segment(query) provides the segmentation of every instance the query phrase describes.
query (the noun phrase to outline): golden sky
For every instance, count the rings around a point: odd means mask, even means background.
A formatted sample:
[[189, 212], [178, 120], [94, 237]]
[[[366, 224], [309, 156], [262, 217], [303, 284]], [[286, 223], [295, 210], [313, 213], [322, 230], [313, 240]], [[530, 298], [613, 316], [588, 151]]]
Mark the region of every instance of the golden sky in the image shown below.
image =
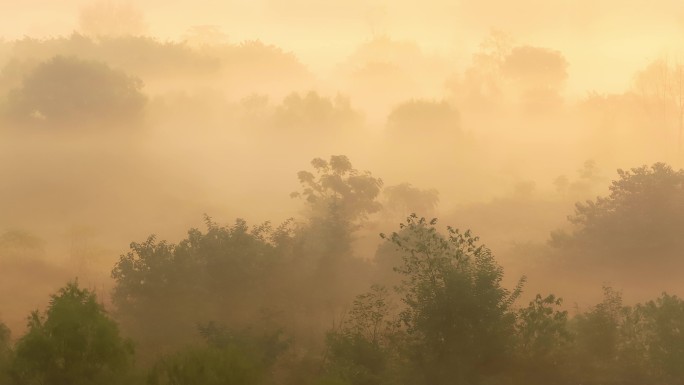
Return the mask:
[[[684, 32], [684, 2], [672, 0], [593, 1], [589, 0], [468, 0], [454, 1], [438, 0], [416, 1], [304, 0], [243, 0], [221, 1], [212, 0], [182, 1], [143, 0], [135, 2], [109, 2], [116, 5], [126, 4], [140, 11], [151, 34], [164, 39], [179, 40], [190, 27], [198, 25], [214, 25], [225, 33], [232, 42], [257, 38], [295, 53], [314, 70], [326, 71], [349, 55], [359, 43], [378, 34], [386, 34], [395, 39], [416, 41], [425, 52], [452, 57], [465, 64], [488, 31], [495, 29], [509, 33], [518, 43], [540, 46], [560, 50], [570, 62], [568, 92], [581, 96], [588, 88], [603, 91], [617, 91], [625, 88], [633, 72], [659, 55], [676, 56], [680, 47], [679, 38]], [[0, 13], [6, 16], [0, 26], [0, 35], [9, 40], [26, 35], [37, 37], [70, 33], [79, 29], [79, 12], [96, 2], [70, 0], [0, 0]]]

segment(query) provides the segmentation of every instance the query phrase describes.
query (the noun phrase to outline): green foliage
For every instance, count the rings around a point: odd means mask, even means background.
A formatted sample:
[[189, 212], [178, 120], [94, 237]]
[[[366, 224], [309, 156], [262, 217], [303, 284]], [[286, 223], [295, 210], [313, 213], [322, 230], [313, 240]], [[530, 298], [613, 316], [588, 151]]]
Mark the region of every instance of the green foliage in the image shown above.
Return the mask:
[[10, 340], [11, 334], [10, 330], [4, 323], [0, 322], [0, 383], [9, 383], [10, 379], [9, 375], [10, 373], [10, 364], [12, 357], [11, 342]]
[[234, 225], [226, 227], [219, 226], [207, 218], [207, 232], [190, 229], [186, 239], [175, 245], [151, 237], [142, 243], [132, 243], [130, 252], [122, 256], [112, 271], [112, 276], [116, 281], [113, 299], [124, 324], [144, 346], [154, 346], [157, 350], [193, 341], [193, 331], [197, 323], [213, 320], [239, 325], [246, 325], [263, 310], [263, 299], [276, 292], [273, 286], [279, 283], [271, 280], [271, 272], [276, 264], [280, 242], [285, 242], [284, 228], [273, 230], [267, 224], [250, 228], [244, 220], [238, 219]]
[[398, 330], [399, 325], [392, 317], [387, 289], [380, 286], [372, 286], [371, 291], [357, 296], [349, 313], [339, 328], [328, 333], [326, 342], [328, 349], [326, 356], [326, 375], [321, 383], [341, 383], [353, 385], [363, 385], [390, 384], [395, 374], [391, 362], [394, 357], [392, 350], [392, 344]]
[[157, 352], [174, 350], [181, 346], [195, 341], [197, 336], [193, 332], [197, 324], [212, 320], [238, 329], [250, 326], [256, 328], [282, 327], [307, 339], [320, 338], [324, 332], [320, 319], [325, 319], [338, 310], [351, 294], [358, 290], [356, 281], [341, 278], [366, 270], [363, 260], [351, 258], [349, 254], [325, 248], [339, 246], [343, 241], [315, 226], [297, 225], [288, 222], [275, 229], [266, 224], [250, 228], [244, 220], [239, 220], [232, 226], [219, 226], [207, 219], [207, 230], [203, 232], [196, 229], [190, 230], [186, 239], [175, 245], [151, 237], [145, 243], [132, 243], [130, 252], [122, 256], [112, 271], [116, 284], [112, 297], [122, 324], [138, 342], [143, 358], [148, 359]]
[[199, 326], [199, 332], [209, 346], [219, 348], [236, 347], [259, 360], [264, 367], [269, 368], [273, 366], [280, 355], [288, 349], [291, 341], [284, 338], [282, 330], [278, 330], [273, 332], [265, 332], [260, 334], [256, 334], [248, 329], [240, 333], [233, 332], [223, 327], [218, 327], [214, 322]]
[[544, 297], [538, 294], [528, 306], [519, 310], [516, 332], [519, 341], [517, 350], [519, 355], [517, 370], [521, 373], [520, 378], [529, 384], [545, 384], [560, 380], [564, 374], [563, 370], [571, 342], [571, 337], [568, 327], [568, 312], [557, 309], [562, 305], [562, 300], [552, 295]]
[[399, 326], [390, 320], [391, 313], [393, 309], [388, 290], [384, 286], [373, 285], [370, 291], [366, 293], [358, 295], [354, 301], [351, 309], [348, 314], [348, 319], [345, 320], [342, 329], [345, 334], [358, 335], [374, 344], [388, 345], [387, 337]]
[[9, 352], [10, 346], [10, 341], [11, 331], [4, 323], [0, 322], [0, 357], [5, 357], [5, 354]]
[[141, 92], [142, 82], [120, 71], [114, 70], [104, 63], [84, 60], [73, 57], [56, 56], [40, 64], [24, 78], [21, 87], [11, 91], [8, 98], [10, 116], [22, 122], [38, 125], [70, 125], [96, 123], [105, 124], [137, 121], [141, 116], [146, 99]]
[[409, 354], [415, 366], [418, 381], [430, 384], [451, 383], [473, 383], [498, 374], [509, 365], [514, 346], [515, 316], [511, 306], [520, 293], [523, 282], [522, 278], [515, 290], [510, 291], [502, 287], [503, 269], [496, 264], [490, 251], [483, 246], [477, 245], [477, 238], [472, 236], [469, 231], [461, 232], [449, 227], [446, 236], [439, 233], [435, 227], [436, 220], [427, 221], [412, 214], [402, 226], [402, 233], [394, 233], [388, 238], [401, 252], [404, 265], [396, 270], [404, 276], [400, 289], [405, 307], [400, 316], [407, 333]]
[[622, 299], [618, 293], [609, 288], [604, 288], [604, 300], [593, 309], [583, 314], [578, 315], [574, 321], [575, 336], [576, 340], [575, 347], [579, 352], [578, 363], [583, 366], [585, 371], [594, 374], [598, 372], [605, 372], [611, 369], [612, 361], [617, 355], [620, 322], [622, 308]]
[[566, 343], [568, 342], [567, 323], [568, 316], [567, 311], [561, 311], [553, 308], [560, 307], [562, 303], [561, 299], [551, 295], [544, 297], [538, 294], [533, 301], [529, 303], [528, 307], [524, 308], [519, 311], [519, 317], [518, 332], [521, 338], [521, 350], [537, 358], [540, 356], [546, 356], [562, 347]]
[[636, 308], [642, 313], [645, 320], [645, 329], [646, 345], [645, 351], [655, 374], [665, 383], [675, 384], [682, 383], [684, 376], [684, 299], [664, 293], [658, 298]]
[[107, 384], [126, 384], [126, 375], [132, 363], [133, 349], [131, 343], [120, 336], [118, 326], [107, 314], [102, 305], [98, 303], [95, 294], [88, 290], [79, 288], [77, 282], [71, 282], [52, 296], [47, 310], [43, 316], [37, 311], [33, 312], [28, 319], [28, 331], [16, 344], [12, 372], [16, 384], [38, 384], [53, 385], [70, 384], [74, 385]]
[[387, 383], [383, 380], [388, 376], [385, 372], [387, 365], [387, 352], [375, 343], [364, 338], [360, 335], [353, 334], [349, 335], [332, 333], [328, 335], [327, 344], [329, 348], [330, 359], [326, 375], [330, 377], [335, 377], [339, 379], [343, 379], [345, 383], [356, 385], [373, 385]]
[[149, 376], [148, 385], [247, 385], [260, 384], [264, 373], [258, 362], [253, 358], [234, 348], [227, 348], [205, 347], [203, 348], [191, 348], [167, 357], [157, 364]]
[[604, 287], [604, 297], [603, 301], [585, 313], [579, 314], [571, 321], [570, 328], [574, 338], [569, 359], [573, 377], [579, 382], [594, 383], [635, 383], [640, 384], [657, 383], [650, 366], [646, 344], [648, 337], [645, 327], [648, 321], [640, 309], [624, 306], [621, 295], [610, 287]]
[[205, 338], [206, 346], [202, 347], [190, 347], [162, 358], [152, 369], [148, 377], [148, 385], [211, 385], [215, 384], [228, 385], [234, 384], [238, 385], [263, 384], [270, 374], [270, 370], [277, 358], [287, 347], [288, 343], [282, 339], [280, 331], [255, 337], [247, 333], [233, 333], [212, 323], [200, 327], [200, 334]]

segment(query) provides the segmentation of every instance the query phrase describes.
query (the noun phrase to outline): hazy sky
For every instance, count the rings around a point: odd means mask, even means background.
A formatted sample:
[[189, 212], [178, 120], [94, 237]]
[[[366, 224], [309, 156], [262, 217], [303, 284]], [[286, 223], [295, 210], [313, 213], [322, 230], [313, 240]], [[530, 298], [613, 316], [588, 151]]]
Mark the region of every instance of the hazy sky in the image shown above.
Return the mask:
[[[679, 41], [684, 31], [684, 2], [673, 0], [623, 0], [619, 1], [567, 0], [463, 0], [459, 1], [429, 0], [419, 2], [368, 0], [236, 0], [228, 1], [206, 0], [184, 1], [140, 0], [131, 4], [143, 13], [151, 34], [167, 39], [179, 39], [189, 27], [196, 25], [216, 25], [233, 41], [258, 38], [294, 52], [315, 71], [328, 70], [343, 59], [361, 42], [377, 34], [386, 34], [396, 39], [417, 41], [427, 53], [438, 53], [455, 59], [456, 65], [465, 66], [472, 53], [489, 30], [498, 29], [511, 34], [518, 43], [548, 47], [562, 51], [570, 63], [568, 89], [572, 94], [581, 95], [589, 88], [601, 91], [619, 91], [625, 88], [635, 70], [661, 55], [677, 56], [681, 45]], [[0, 35], [13, 40], [24, 35], [37, 36], [67, 34], [78, 28], [79, 9], [95, 3], [81, 0], [0, 0], [0, 14], [4, 15]]]

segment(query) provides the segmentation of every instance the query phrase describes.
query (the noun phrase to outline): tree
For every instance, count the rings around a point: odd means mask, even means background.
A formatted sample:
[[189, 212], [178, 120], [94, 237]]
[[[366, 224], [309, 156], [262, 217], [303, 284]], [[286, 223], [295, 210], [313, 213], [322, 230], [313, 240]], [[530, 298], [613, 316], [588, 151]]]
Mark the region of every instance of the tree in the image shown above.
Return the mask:
[[206, 232], [191, 228], [186, 238], [176, 245], [151, 237], [145, 242], [131, 244], [131, 251], [121, 257], [111, 273], [116, 282], [113, 299], [122, 324], [140, 343], [144, 358], [157, 351], [169, 351], [196, 338], [192, 332], [197, 323], [212, 320], [236, 327], [269, 324], [277, 317], [279, 324], [288, 331], [311, 340], [324, 333], [325, 325], [333, 314], [337, 314], [350, 297], [366, 284], [367, 261], [354, 257], [351, 248], [352, 233], [370, 213], [376, 212], [381, 206], [376, 200], [382, 182], [368, 173], [357, 172], [345, 156], [332, 156], [330, 162], [319, 159], [312, 161], [318, 175], [305, 171], [298, 173], [304, 190], [296, 195], [306, 198], [309, 220], [300, 223], [289, 221], [274, 229], [268, 223], [250, 228], [244, 220], [237, 220], [233, 226], [219, 226], [208, 218]]
[[316, 312], [339, 313], [350, 297], [367, 285], [366, 276], [369, 272], [367, 262], [355, 256], [352, 247], [355, 233], [371, 215], [380, 211], [383, 206], [377, 201], [383, 184], [381, 179], [372, 176], [371, 172], [361, 172], [355, 169], [347, 157], [343, 155], [331, 156], [328, 161], [318, 158], [312, 160], [313, 171], [299, 171], [298, 177], [302, 187], [301, 191], [292, 193], [292, 197], [305, 199], [307, 220], [295, 237], [296, 246], [292, 253], [308, 263], [301, 268], [311, 269], [306, 278], [306, 284], [317, 288], [317, 294], [305, 296], [316, 300], [312, 304], [315, 309], [308, 310]]
[[[662, 268], [678, 262], [684, 231], [684, 170], [675, 171], [665, 163], [657, 163], [649, 167], [644, 166], [627, 170], [618, 170], [618, 179], [611, 182], [609, 195], [595, 200], [576, 204], [575, 214], [568, 218], [575, 227], [571, 233], [558, 232], [553, 235], [552, 244], [564, 250], [572, 250], [581, 251], [585, 257], [591, 257], [598, 263], [620, 260], [622, 266]], [[656, 258], [667, 265], [654, 265], [651, 258]]]
[[349, 246], [352, 232], [371, 214], [378, 212], [382, 207], [377, 199], [383, 184], [381, 179], [373, 177], [370, 172], [360, 172], [354, 168], [348, 158], [343, 155], [331, 156], [329, 161], [317, 157], [311, 161], [315, 174], [308, 171], [299, 171], [298, 176], [302, 188], [302, 192], [295, 192], [290, 195], [296, 198], [300, 197], [306, 200], [310, 222], [314, 228], [317, 227], [329, 235], [322, 239], [328, 239], [327, 247], [346, 252]]
[[664, 293], [658, 298], [636, 308], [641, 312], [646, 325], [643, 331], [643, 336], [646, 340], [646, 348], [642, 351], [647, 353], [647, 358], [655, 376], [664, 383], [673, 384], [682, 384], [684, 377], [684, 300], [676, 296]]
[[316, 136], [329, 136], [332, 131], [340, 134], [342, 130], [357, 127], [361, 121], [361, 115], [353, 109], [348, 98], [338, 95], [334, 98], [325, 97], [312, 90], [304, 95], [293, 93], [284, 98], [281, 105], [277, 107], [273, 117], [276, 128], [289, 134], [300, 132], [306, 133], [307, 137]]
[[413, 214], [401, 226], [402, 231], [383, 237], [392, 243], [402, 255], [403, 264], [396, 269], [403, 277], [399, 290], [405, 307], [399, 315], [407, 334], [409, 356], [415, 368], [415, 383], [439, 384], [454, 383], [470, 384], [500, 375], [510, 363], [515, 342], [513, 338], [516, 316], [511, 306], [522, 290], [523, 278], [516, 287], [512, 292], [501, 286], [504, 271], [496, 263], [490, 251], [486, 248], [477, 244], [478, 239], [468, 231], [464, 232], [448, 227], [446, 235], [440, 234], [435, 227], [436, 220], [428, 221]]
[[516, 331], [518, 339], [519, 364], [517, 366], [522, 382], [530, 384], [539, 384], [558, 383], [567, 374], [565, 369], [567, 358], [567, 352], [571, 343], [571, 336], [568, 329], [568, 315], [567, 311], [557, 309], [562, 305], [562, 300], [553, 295], [544, 297], [538, 294], [528, 306], [519, 310]]
[[[651, 384], [682, 384], [682, 354], [684, 350], [684, 340], [681, 331], [684, 326], [684, 301], [675, 296], [664, 293], [655, 300], [633, 306], [624, 306], [621, 294], [610, 287], [604, 287], [604, 297], [601, 303], [569, 320], [565, 331], [569, 337], [564, 347], [560, 365], [555, 365], [557, 379], [551, 377], [545, 381], [531, 383], [570, 383]], [[545, 365], [547, 361], [538, 361], [535, 366]]]
[[375, 178], [368, 172], [360, 172], [352, 167], [351, 161], [344, 155], [332, 155], [329, 161], [318, 158], [312, 159], [311, 164], [315, 170], [316, 175], [308, 171], [299, 171], [298, 178], [304, 190], [293, 193], [292, 197], [305, 197], [313, 216], [339, 215], [342, 219], [354, 222], [360, 221], [367, 218], [367, 216], [380, 210], [381, 206], [376, 200], [383, 183], [381, 179]]
[[559, 51], [530, 46], [519, 46], [512, 49], [502, 64], [502, 72], [513, 84], [518, 91], [520, 100], [527, 110], [533, 112], [543, 112], [562, 103], [561, 91], [567, 76], [567, 61]]
[[392, 306], [387, 289], [381, 286], [373, 285], [370, 291], [357, 296], [353, 303], [352, 307], [338, 328], [328, 333], [326, 341], [327, 347], [324, 380], [331, 381], [337, 380], [345, 384], [360, 385], [391, 384], [397, 374], [396, 348], [393, 339], [399, 331], [399, 325], [396, 318], [392, 313]]
[[195, 327], [198, 323], [213, 320], [237, 326], [253, 323], [253, 317], [272, 306], [277, 305], [283, 294], [273, 288], [281, 283], [271, 274], [280, 261], [277, 239], [285, 243], [284, 235], [277, 230], [271, 232], [267, 225], [250, 228], [245, 221], [238, 219], [233, 226], [219, 226], [206, 217], [207, 230], [203, 232], [197, 229], [188, 230], [187, 238], [176, 244], [156, 240], [153, 236], [141, 243], [132, 243], [130, 252], [121, 256], [111, 273], [116, 283], [113, 293], [113, 301], [124, 326], [140, 342], [144, 358], [150, 352], [166, 351], [195, 339]]
[[132, 363], [133, 348], [131, 343], [120, 336], [118, 325], [108, 315], [92, 291], [79, 288], [78, 283], [74, 281], [69, 283], [52, 296], [47, 310], [43, 315], [36, 311], [29, 316], [26, 334], [20, 338], [15, 347], [15, 356], [12, 368], [12, 374], [17, 384], [41, 384], [50, 385], [73, 384], [124, 384], [128, 381], [126, 375]]
[[142, 92], [142, 82], [138, 79], [116, 70], [101, 62], [83, 60], [73, 57], [56, 56], [40, 64], [25, 77], [21, 87], [12, 90], [8, 96], [9, 112], [10, 116], [24, 123], [42, 126], [76, 126], [94, 124], [103, 125], [136, 122], [141, 118], [146, 99]]
[[10, 338], [11, 334], [10, 330], [4, 323], [0, 322], [0, 383], [9, 383], [10, 379], [9, 374], [12, 350], [11, 349], [11, 343]]
[[279, 47], [264, 43], [259, 40], [250, 40], [234, 45], [217, 47], [216, 54], [223, 64], [223, 73], [231, 85], [235, 87], [241, 97], [247, 94], [254, 93], [287, 95], [294, 89], [299, 89], [308, 85], [314, 86], [313, 75], [294, 53], [286, 51]]
[[447, 86], [452, 92], [459, 106], [465, 105], [464, 113], [470, 113], [474, 110], [480, 113], [491, 114], [492, 109], [496, 109], [501, 113], [506, 113], [509, 102], [514, 102], [527, 112], [543, 113], [562, 104], [561, 92], [567, 77], [567, 61], [560, 51], [527, 45], [515, 45], [511, 37], [500, 31], [492, 31], [480, 46], [480, 51], [473, 56], [472, 63], [462, 74], [454, 76], [447, 82]]
[[198, 327], [206, 346], [190, 347], [164, 357], [155, 364], [148, 377], [148, 385], [252, 385], [264, 384], [269, 376], [269, 372], [279, 354], [287, 348], [288, 343], [280, 338], [280, 332], [272, 333], [257, 337], [244, 333], [233, 333], [212, 323]]
[[585, 312], [576, 316], [569, 324], [573, 339], [568, 362], [573, 369], [572, 377], [576, 383], [629, 383], [642, 384], [653, 383], [652, 371], [649, 365], [648, 352], [645, 343], [646, 331], [642, 313], [637, 309], [623, 305], [622, 294], [609, 287], [603, 287], [604, 297], [602, 302]]

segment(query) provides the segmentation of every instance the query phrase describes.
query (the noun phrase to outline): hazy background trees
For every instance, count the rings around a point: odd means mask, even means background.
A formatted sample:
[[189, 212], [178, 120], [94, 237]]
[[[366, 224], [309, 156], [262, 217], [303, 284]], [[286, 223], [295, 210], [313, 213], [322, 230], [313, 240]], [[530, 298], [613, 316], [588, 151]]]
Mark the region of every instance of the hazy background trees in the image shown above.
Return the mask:
[[[681, 215], [682, 179], [681, 170], [676, 171], [666, 164], [657, 163], [651, 166], [644, 166], [627, 170], [618, 170], [619, 178], [610, 184], [610, 193], [606, 196], [576, 204], [575, 213], [568, 217], [573, 229], [568, 232], [561, 231], [552, 234], [551, 243], [565, 258], [565, 266], [570, 270], [583, 271], [582, 263], [591, 263], [593, 273], [612, 282], [638, 282], [645, 274], [659, 278], [661, 289], [668, 287], [676, 278], [670, 273], [678, 270], [681, 263], [679, 251], [682, 232]], [[620, 268], [614, 268], [619, 261]]]
[[121, 72], [110, 69], [106, 64], [85, 61], [72, 57], [57, 56], [40, 64], [29, 74], [24, 79], [20, 88], [11, 90], [8, 97], [8, 114], [19, 122], [44, 128], [51, 127], [51, 129], [80, 127], [94, 125], [102, 126], [109, 125], [133, 125], [141, 119], [146, 99], [141, 91], [142, 82]]

